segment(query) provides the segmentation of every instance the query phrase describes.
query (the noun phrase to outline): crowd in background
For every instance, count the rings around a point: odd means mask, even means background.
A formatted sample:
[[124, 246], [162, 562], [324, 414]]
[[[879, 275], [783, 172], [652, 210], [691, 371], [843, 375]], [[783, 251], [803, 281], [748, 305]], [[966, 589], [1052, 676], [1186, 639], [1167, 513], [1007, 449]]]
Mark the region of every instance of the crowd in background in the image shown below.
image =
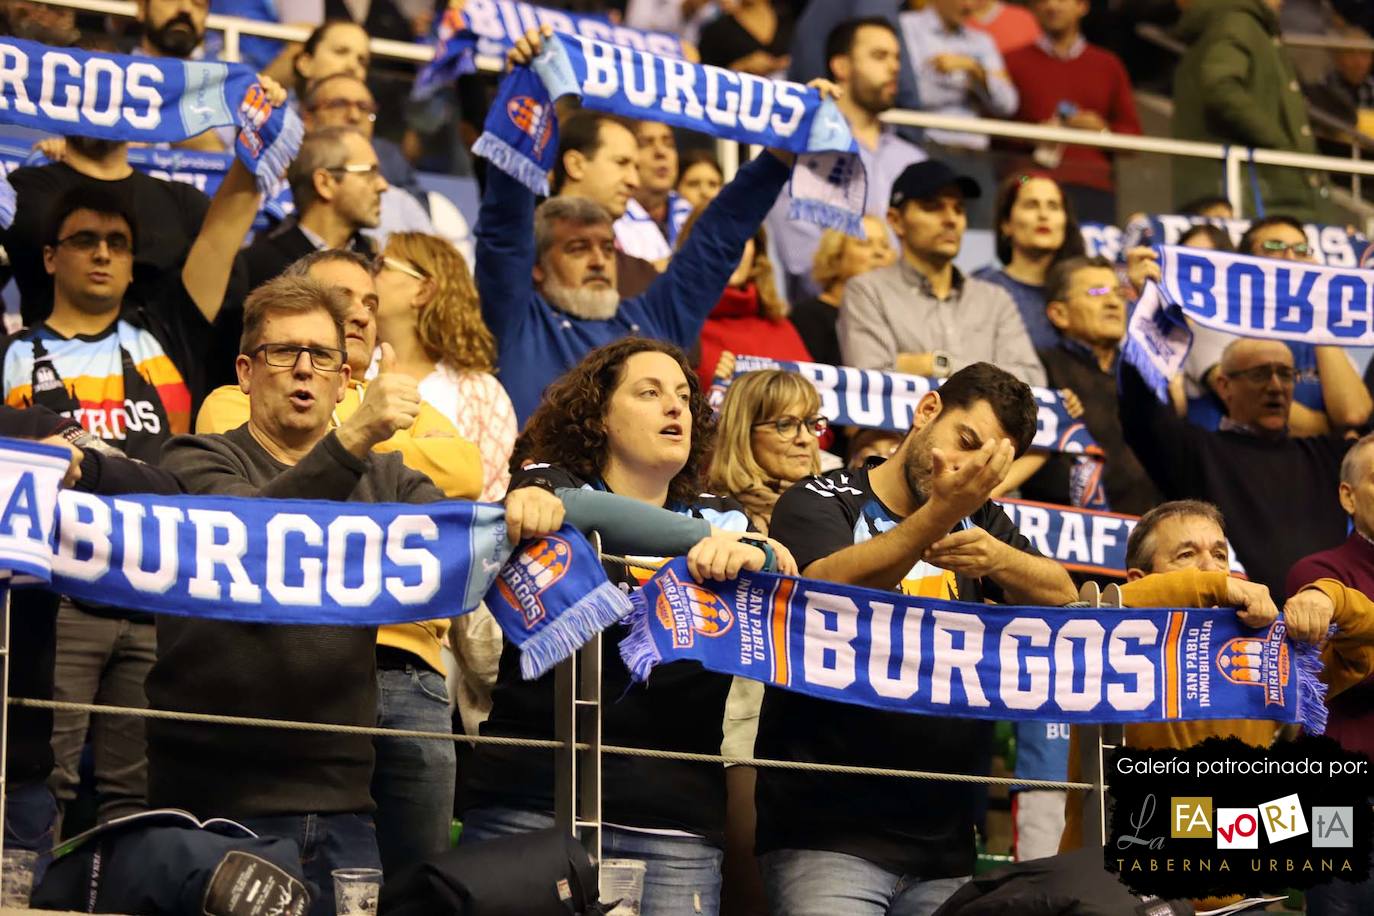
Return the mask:
[[[895, 129], [879, 117], [894, 107], [1134, 135], [1143, 129], [1133, 88], [1172, 89], [1174, 136], [1290, 151], [1349, 148], [1374, 106], [1370, 51], [1339, 51], [1305, 74], [1278, 38], [1284, 20], [1358, 39], [1371, 24], [1362, 5], [1271, 0], [1162, 2], [759, 0], [563, 4], [684, 37], [705, 62], [763, 76], [825, 80], [856, 140], [869, 182], [861, 234], [851, 236], [789, 219], [789, 154], [766, 150], [728, 176], [701, 137], [587, 110], [563, 110], [550, 198], [485, 167], [471, 260], [435, 230], [416, 170], [466, 174], [493, 81], [472, 76], [423, 103], [408, 101], [408, 72], [370, 57], [367, 38], [425, 39], [438, 11], [425, 2], [140, 0], [136, 28], [112, 37], [69, 9], [6, 0], [8, 34], [60, 45], [187, 59], [214, 55], [208, 11], [317, 26], [302, 47], [244, 40], [273, 102], [297, 106], [308, 132], [287, 172], [295, 213], [253, 233], [263, 200], [244, 166], [233, 164], [213, 197], [134, 169], [127, 144], [79, 137], [34, 139], [49, 161], [11, 172], [17, 219], [0, 234], [22, 324], [0, 351], [1, 432], [69, 445], [70, 485], [102, 493], [187, 493], [367, 502], [504, 501], [514, 540], [548, 533], [566, 520], [607, 533], [607, 552], [688, 557], [702, 578], [763, 569], [926, 596], [1058, 606], [1076, 598], [1076, 579], [1022, 536], [992, 498], [1011, 496], [1140, 516], [1126, 555], [1136, 605], [1176, 597], [1155, 575], [1192, 568], [1200, 585], [1260, 621], [1280, 608], [1330, 621], [1331, 731], [1347, 748], [1374, 755], [1374, 698], [1366, 615], [1310, 583], [1331, 578], [1367, 595], [1374, 584], [1373, 381], [1342, 348], [1229, 336], [1202, 328], [1165, 404], [1120, 356], [1131, 306], [1160, 268], [1152, 248], [1131, 248], [1117, 261], [1086, 253], [1083, 223], [1119, 225], [1132, 159], [1092, 147], [994, 142], [976, 131]], [[448, 847], [455, 813], [466, 844], [552, 824], [553, 754], [505, 747], [457, 753], [449, 742], [222, 727], [25, 709], [11, 713], [5, 842], [45, 850], [77, 825], [170, 806], [298, 842], [305, 876], [328, 888], [331, 868], [379, 865], [389, 876]], [[15, 593], [12, 694], [87, 703], [524, 738], [553, 738], [553, 677], [523, 681], [518, 656], [486, 612], [380, 628], [258, 626], [152, 615], [32, 591]], [[930, 914], [967, 878], [988, 808], [985, 789], [608, 756], [605, 761], [606, 857], [647, 861], [644, 913]], [[678, 663], [639, 686], [608, 652], [604, 676], [606, 742], [685, 751], [982, 774], [994, 758], [991, 723], [897, 715], [807, 698]], [[1205, 218], [1179, 244], [1303, 262], [1317, 258], [1308, 224], [1346, 225], [1363, 204], [1317, 171], [1255, 166], [1244, 187], [1243, 213], [1266, 213], [1233, 237], [1219, 161], [1178, 159], [1157, 211]], [[802, 376], [776, 369], [734, 374], [741, 355], [892, 371], [943, 380], [904, 433], [836, 426]], [[1073, 798], [1040, 789], [1012, 792], [1013, 855], [1030, 860], [1077, 842]], [[1083, 457], [1031, 448], [1036, 410], [1029, 386], [1052, 389], [1105, 452], [1083, 499]], [[1015, 776], [1063, 781], [1072, 771], [1068, 728], [1017, 726]], [[1312, 891], [1310, 913], [1374, 911], [1369, 882]], [[1220, 733], [1267, 745], [1275, 734], [1219, 722], [1138, 742], [1179, 748]], [[1177, 63], [1132, 26], [1169, 25], [1187, 47]], [[969, 232], [990, 233], [996, 258], [966, 271]], [[222, 153], [234, 138], [211, 130], [183, 146]], [[537, 31], [511, 52], [515, 64], [538, 52]], [[634, 588], [634, 570], [607, 566], [613, 580]], [[1250, 583], [1227, 576], [1233, 549]], [[311, 912], [334, 912], [326, 892]]]

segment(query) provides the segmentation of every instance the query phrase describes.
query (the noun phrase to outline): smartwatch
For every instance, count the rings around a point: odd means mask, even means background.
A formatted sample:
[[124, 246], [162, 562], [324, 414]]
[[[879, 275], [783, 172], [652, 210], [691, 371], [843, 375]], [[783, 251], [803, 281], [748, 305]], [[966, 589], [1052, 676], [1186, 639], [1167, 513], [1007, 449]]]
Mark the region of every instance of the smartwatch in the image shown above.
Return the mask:
[[934, 375], [939, 378], [947, 378], [951, 373], [951, 357], [945, 352], [937, 349], [933, 354], [933, 359]]

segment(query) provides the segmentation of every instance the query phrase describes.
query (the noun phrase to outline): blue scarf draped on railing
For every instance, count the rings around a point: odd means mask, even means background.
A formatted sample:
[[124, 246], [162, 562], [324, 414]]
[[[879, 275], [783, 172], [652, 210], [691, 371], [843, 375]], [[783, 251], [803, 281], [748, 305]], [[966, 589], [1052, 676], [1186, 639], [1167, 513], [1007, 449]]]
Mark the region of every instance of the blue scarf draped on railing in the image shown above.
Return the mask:
[[504, 60], [505, 55], [529, 29], [547, 25], [555, 31], [574, 34], [671, 58], [686, 57], [681, 39], [671, 34], [638, 30], [614, 23], [606, 16], [549, 9], [513, 0], [466, 0], [461, 9], [449, 7], [437, 26], [435, 54], [433, 60], [420, 70], [413, 87], [412, 97], [423, 100], [457, 77], [477, 72], [476, 57], [483, 56]]
[[[1133, 247], [1155, 245], [1177, 245], [1186, 232], [1196, 225], [1209, 224], [1222, 229], [1234, 245], [1238, 245], [1252, 221], [1241, 219], [1224, 219], [1174, 214], [1157, 214], [1138, 217], [1122, 229], [1109, 224], [1083, 223], [1080, 228], [1087, 254], [1125, 262], [1125, 252]], [[1351, 233], [1341, 226], [1306, 223], [1303, 227], [1317, 263], [1335, 267], [1357, 267], [1361, 257], [1369, 248], [1369, 239], [1359, 233]]]
[[1167, 382], [1181, 369], [1193, 339], [1185, 318], [1206, 327], [1240, 336], [1348, 347], [1374, 346], [1374, 275], [1367, 271], [1167, 245], [1158, 248], [1162, 278], [1159, 284], [1148, 284], [1131, 317], [1122, 357], [1135, 366], [1162, 402], [1167, 400]]
[[[265, 196], [273, 195], [285, 170], [298, 151], [304, 131], [299, 117], [290, 107], [272, 108], [252, 69], [243, 65], [87, 52], [70, 48], [55, 48], [7, 37], [0, 41], [0, 121], [56, 134], [145, 143], [175, 142], [198, 135], [212, 128], [229, 125], [238, 126], [235, 154], [255, 176]], [[9, 182], [0, 182], [0, 225], [11, 225], [16, 199]]]
[[554, 167], [559, 141], [554, 101], [569, 94], [580, 98], [582, 106], [638, 120], [656, 121], [718, 137], [797, 153], [791, 181], [790, 217], [860, 236], [866, 195], [866, 178], [856, 142], [837, 106], [814, 89], [797, 84], [674, 59], [561, 32], [545, 41], [543, 51], [528, 67], [516, 67], [503, 80], [474, 151], [538, 194], [548, 194], [548, 173]]
[[626, 596], [608, 581], [591, 545], [572, 527], [527, 543], [512, 557], [502, 507], [456, 500], [419, 505], [193, 496], [136, 495], [109, 497], [58, 489], [69, 460], [66, 449], [0, 438], [0, 570], [16, 574], [16, 584], [35, 583], [88, 602], [156, 613], [252, 623], [374, 626], [454, 616], [471, 611], [484, 599], [508, 639], [521, 648], [527, 677], [542, 673], [630, 610]]
[[762, 573], [743, 573], [732, 582], [697, 584], [688, 575], [685, 559], [665, 565], [632, 599], [631, 633], [621, 643], [622, 658], [638, 680], [647, 680], [657, 664], [691, 659], [718, 673], [745, 677], [815, 697], [901, 712], [1002, 720], [1101, 723], [1251, 718], [1301, 724], [1311, 733], [1324, 731], [1326, 715], [1317, 646], [1286, 641], [1282, 619], [1262, 631], [1246, 627], [1227, 609], [1056, 608], [999, 606], [948, 601]]
[[[163, 149], [134, 147], [127, 150], [128, 164], [137, 171], [162, 180], [188, 184], [210, 196], [214, 195], [235, 158], [231, 154], [179, 149]], [[284, 179], [278, 182], [275, 192], [265, 197], [253, 229], [260, 232], [295, 212], [289, 186]], [[6, 175], [22, 166], [37, 166], [49, 164], [49, 160], [28, 143], [0, 138], [0, 165]]]

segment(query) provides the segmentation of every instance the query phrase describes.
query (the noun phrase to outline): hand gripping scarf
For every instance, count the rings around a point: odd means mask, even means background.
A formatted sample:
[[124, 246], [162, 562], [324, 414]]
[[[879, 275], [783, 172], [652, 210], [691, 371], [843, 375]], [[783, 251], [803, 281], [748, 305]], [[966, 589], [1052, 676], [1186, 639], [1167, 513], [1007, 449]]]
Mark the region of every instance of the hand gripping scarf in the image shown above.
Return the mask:
[[108, 498], [59, 488], [70, 458], [63, 448], [0, 438], [0, 576], [99, 604], [159, 613], [250, 623], [372, 626], [454, 616], [471, 611], [484, 599], [508, 639], [522, 648], [522, 667], [528, 678], [544, 672], [630, 610], [628, 598], [607, 580], [592, 546], [572, 527], [524, 544], [511, 556], [502, 507], [456, 500], [417, 505], [195, 496], [134, 495]]
[[[0, 121], [57, 134], [146, 143], [174, 142], [196, 136], [209, 129], [232, 124], [239, 128], [234, 153], [255, 176], [260, 190], [269, 198], [300, 146], [304, 131], [298, 115], [288, 107], [273, 109], [251, 68], [242, 65], [87, 52], [70, 48], [53, 48], [26, 40], [0, 39]], [[0, 225], [7, 227], [14, 221], [15, 193], [7, 181], [0, 183]]]
[[474, 151], [539, 195], [548, 195], [548, 175], [559, 148], [554, 101], [568, 94], [578, 97], [584, 107], [639, 120], [653, 120], [723, 138], [797, 153], [791, 184], [792, 205], [788, 216], [860, 236], [867, 183], [856, 143], [839, 109], [815, 89], [609, 44], [561, 32], [545, 42], [543, 52], [527, 67], [516, 68], [504, 78]]
[[1326, 715], [1317, 646], [1288, 643], [1282, 618], [1263, 630], [1247, 628], [1227, 609], [1064, 608], [997, 606], [934, 599], [762, 573], [743, 573], [733, 582], [694, 583], [682, 558], [662, 568], [632, 599], [631, 633], [621, 643], [622, 658], [637, 680], [647, 680], [657, 664], [690, 659], [713, 671], [747, 678], [819, 698], [899, 712], [984, 719], [1092, 724], [1250, 718], [1300, 723], [1309, 731], [1322, 732]]
[[1343, 347], [1374, 345], [1374, 275], [1367, 271], [1167, 245], [1158, 248], [1162, 282], [1148, 284], [1130, 319], [1122, 357], [1135, 366], [1162, 402], [1167, 399], [1168, 381], [1181, 370], [1193, 338], [1185, 318], [1204, 326], [1235, 335]]

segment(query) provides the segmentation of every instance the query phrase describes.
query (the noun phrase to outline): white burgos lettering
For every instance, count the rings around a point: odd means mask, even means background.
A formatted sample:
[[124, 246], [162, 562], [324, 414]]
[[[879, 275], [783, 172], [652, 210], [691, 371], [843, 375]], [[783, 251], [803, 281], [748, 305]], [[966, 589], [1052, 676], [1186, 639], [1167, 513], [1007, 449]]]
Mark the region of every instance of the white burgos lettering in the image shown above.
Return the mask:
[[111, 128], [122, 121], [139, 130], [153, 129], [161, 123], [163, 98], [156, 85], [163, 81], [163, 73], [150, 62], [132, 62], [123, 65], [107, 57], [90, 57], [84, 64], [69, 52], [45, 51], [39, 67], [41, 78], [37, 105], [31, 98], [25, 84], [30, 75], [30, 60], [14, 46], [0, 42], [0, 110], [9, 109], [32, 117], [40, 111], [51, 120]]
[[858, 609], [854, 602], [842, 596], [808, 592], [805, 608], [804, 623], [805, 630], [803, 676], [807, 683], [842, 690], [850, 686], [855, 680], [855, 653], [852, 643], [857, 635]]
[[663, 33], [645, 33], [590, 17], [574, 19], [566, 13], [511, 0], [467, 0], [463, 11], [473, 32], [482, 38], [509, 43], [512, 36], [518, 36], [538, 24], [550, 24], [555, 31], [572, 34], [673, 58], [681, 57], [682, 43], [671, 35]]

